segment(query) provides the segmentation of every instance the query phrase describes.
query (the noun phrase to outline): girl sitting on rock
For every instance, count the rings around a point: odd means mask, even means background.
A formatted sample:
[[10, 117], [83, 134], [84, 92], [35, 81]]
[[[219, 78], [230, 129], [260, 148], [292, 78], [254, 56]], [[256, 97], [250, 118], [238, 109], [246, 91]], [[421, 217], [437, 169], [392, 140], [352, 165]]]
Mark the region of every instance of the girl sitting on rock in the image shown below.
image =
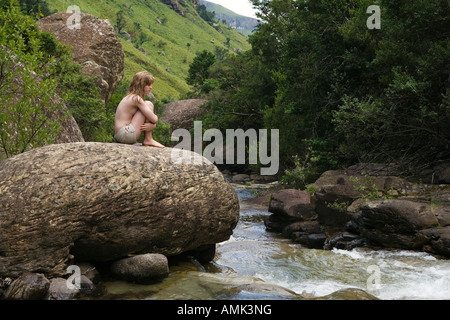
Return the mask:
[[154, 106], [152, 102], [144, 100], [144, 97], [149, 94], [152, 89], [152, 85], [155, 81], [154, 77], [144, 70], [136, 74], [133, 78], [130, 85], [128, 94], [122, 99], [117, 108], [115, 118], [115, 137], [116, 142], [126, 144], [136, 144], [142, 132], [144, 132], [144, 136], [143, 145], [160, 148], [164, 148], [164, 146], [154, 140], [152, 132], [156, 127], [158, 119], [154, 112]]

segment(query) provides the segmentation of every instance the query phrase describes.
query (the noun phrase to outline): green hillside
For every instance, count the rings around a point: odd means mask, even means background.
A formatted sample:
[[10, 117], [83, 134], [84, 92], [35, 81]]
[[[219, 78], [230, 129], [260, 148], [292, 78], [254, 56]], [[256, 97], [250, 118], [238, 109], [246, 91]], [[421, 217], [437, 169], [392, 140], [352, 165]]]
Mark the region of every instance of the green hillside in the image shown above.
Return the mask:
[[[238, 50], [248, 50], [250, 46], [246, 37], [230, 27], [221, 23], [214, 27], [205, 22], [197, 13], [192, 2], [185, 0], [164, 1], [176, 3], [185, 12], [184, 16], [172, 9], [171, 5], [162, 3], [158, 0], [135, 0], [131, 1], [119, 0], [104, 0], [100, 1], [88, 0], [78, 0], [76, 4], [80, 7], [81, 12], [88, 13], [103, 19], [108, 19], [115, 27], [122, 44], [125, 56], [125, 75], [122, 83], [125, 87], [136, 72], [146, 70], [153, 74], [156, 79], [153, 92], [158, 99], [178, 99], [187, 93], [190, 89], [185, 80], [188, 73], [189, 66], [197, 53], [205, 49], [214, 53], [219, 49], [226, 49], [231, 53]], [[48, 0], [49, 7], [60, 12], [65, 12], [69, 6], [74, 2], [70, 0]], [[123, 25], [120, 35], [117, 28], [118, 23]], [[118, 19], [118, 12], [123, 12], [123, 19]], [[226, 45], [228, 39], [229, 46]]]
[[206, 6], [207, 10], [211, 12], [215, 12], [215, 18], [221, 21], [225, 20], [227, 25], [231, 26], [238, 31], [243, 34], [248, 36], [248, 35], [252, 34], [254, 30], [258, 23], [257, 19], [240, 15], [218, 4], [206, 1], [207, 0], [200, 0], [200, 3]]

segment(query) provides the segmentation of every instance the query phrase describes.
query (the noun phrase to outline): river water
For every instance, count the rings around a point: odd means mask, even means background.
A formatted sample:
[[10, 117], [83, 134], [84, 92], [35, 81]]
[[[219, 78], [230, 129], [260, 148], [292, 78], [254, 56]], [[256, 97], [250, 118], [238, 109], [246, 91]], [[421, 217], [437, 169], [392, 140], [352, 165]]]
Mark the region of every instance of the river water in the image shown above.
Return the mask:
[[170, 267], [170, 275], [161, 283], [153, 285], [137, 285], [119, 281], [108, 281], [104, 283], [106, 290], [104, 297], [108, 299], [196, 300], [243, 299], [257, 300], [268, 299], [286, 299], [320, 298], [348, 288], [360, 289], [377, 298], [385, 300], [423, 300], [430, 299], [439, 300], [450, 299], [450, 260], [438, 258], [426, 253], [407, 251], [373, 250], [360, 248], [349, 251], [335, 249], [330, 251], [308, 249], [272, 233], [267, 232], [264, 225], [264, 219], [270, 215], [265, 208], [249, 204], [246, 200], [254, 196], [251, 190], [237, 188], [236, 190], [241, 201], [241, 218], [232, 236], [228, 241], [218, 244], [214, 261], [202, 267], [195, 260], [178, 262]]

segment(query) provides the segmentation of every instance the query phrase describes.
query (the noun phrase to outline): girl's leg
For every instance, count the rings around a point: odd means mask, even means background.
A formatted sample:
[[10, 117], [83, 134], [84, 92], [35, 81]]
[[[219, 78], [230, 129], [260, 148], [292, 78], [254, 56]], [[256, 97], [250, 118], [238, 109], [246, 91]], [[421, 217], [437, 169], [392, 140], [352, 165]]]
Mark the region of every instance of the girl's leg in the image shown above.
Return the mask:
[[145, 124], [150, 126], [150, 130], [148, 130], [144, 131], [144, 138], [143, 145], [147, 146], [151, 146], [160, 148], [164, 148], [164, 145], [160, 144], [153, 139], [152, 129], [153, 131], [156, 127], [156, 124], [151, 124], [141, 111], [138, 110], [134, 116], [131, 123], [132, 123], [136, 131], [136, 138], [139, 139], [141, 135], [142, 131], [142, 130], [141, 126]]
[[141, 127], [146, 121], [146, 119], [144, 115], [138, 110], [133, 117], [131, 122], [133, 125], [136, 131], [136, 138], [137, 140], [140, 138], [142, 130], [141, 131]]

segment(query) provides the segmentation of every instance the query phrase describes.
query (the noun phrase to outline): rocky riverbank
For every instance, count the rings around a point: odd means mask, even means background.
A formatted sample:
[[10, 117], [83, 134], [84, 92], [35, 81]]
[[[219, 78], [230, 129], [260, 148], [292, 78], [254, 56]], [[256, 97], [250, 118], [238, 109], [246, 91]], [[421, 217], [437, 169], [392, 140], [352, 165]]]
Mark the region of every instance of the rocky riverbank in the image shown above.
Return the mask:
[[268, 210], [272, 214], [265, 222], [267, 230], [280, 233], [298, 243], [310, 248], [327, 249], [351, 249], [356, 247], [369, 246], [375, 248], [391, 248], [422, 251], [450, 258], [450, 186], [444, 175], [446, 171], [442, 166], [440, 176], [435, 175], [439, 184], [419, 183], [388, 174], [381, 166], [373, 165], [366, 166], [359, 165], [340, 171], [327, 171], [305, 190], [284, 189], [271, 194]]

